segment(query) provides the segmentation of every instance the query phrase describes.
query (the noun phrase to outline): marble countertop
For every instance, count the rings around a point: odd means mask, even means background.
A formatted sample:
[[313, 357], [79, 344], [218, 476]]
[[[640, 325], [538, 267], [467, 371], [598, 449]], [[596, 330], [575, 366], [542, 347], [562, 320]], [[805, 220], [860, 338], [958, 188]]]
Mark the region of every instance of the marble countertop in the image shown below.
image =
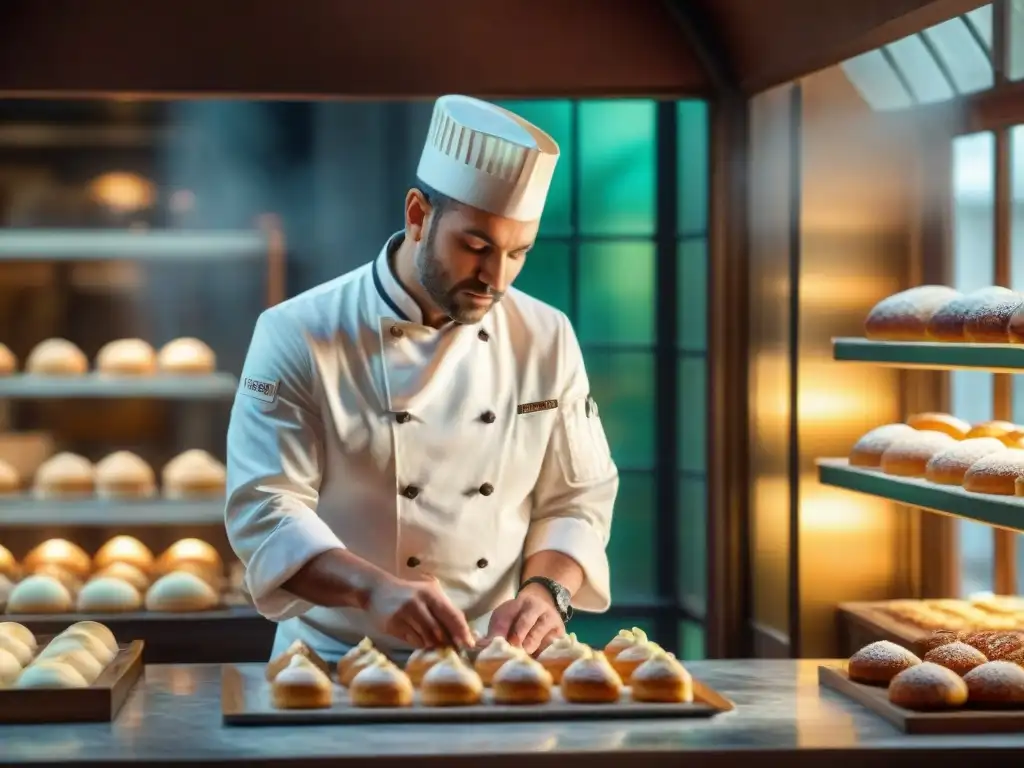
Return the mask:
[[750, 765], [750, 760], [778, 759], [786, 768], [906, 765], [908, 760], [926, 759], [929, 766], [963, 766], [967, 753], [984, 752], [985, 766], [1020, 765], [1024, 735], [954, 736], [906, 736], [875, 715], [834, 692], [817, 687], [817, 660], [689, 661], [692, 674], [732, 700], [737, 709], [711, 719], [626, 721], [620, 720], [503, 723], [238, 727], [222, 725], [220, 711], [220, 668], [216, 665], [150, 665], [114, 723], [23, 726], [0, 726], [0, 764], [59, 765], [144, 763], [149, 766], [239, 761], [255, 765], [361, 765], [370, 761], [374, 768], [492, 766], [623, 766], [631, 759], [637, 767]]

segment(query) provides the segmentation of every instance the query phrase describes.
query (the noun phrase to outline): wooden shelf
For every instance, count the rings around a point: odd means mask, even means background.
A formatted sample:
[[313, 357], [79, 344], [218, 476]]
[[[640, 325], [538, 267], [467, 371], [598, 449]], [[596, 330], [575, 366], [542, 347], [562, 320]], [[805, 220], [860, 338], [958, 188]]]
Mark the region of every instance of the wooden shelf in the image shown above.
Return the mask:
[[40, 376], [27, 374], [0, 377], [0, 398], [29, 400], [86, 398], [91, 399], [123, 399], [132, 398], [178, 400], [228, 400], [233, 398], [237, 388], [237, 380], [232, 374], [216, 373], [211, 375], [177, 376], [164, 375], [129, 377], [118, 377], [96, 374], [72, 377]]
[[23, 527], [65, 525], [88, 526], [148, 526], [224, 524], [224, 500], [219, 498], [207, 500], [174, 500], [157, 498], [141, 500], [109, 500], [92, 498], [80, 500], [42, 499], [24, 496], [13, 498], [0, 498], [0, 526], [19, 526]]
[[972, 493], [955, 486], [938, 485], [924, 480], [886, 475], [877, 470], [851, 467], [846, 459], [821, 459], [817, 461], [820, 484], [858, 492], [947, 515], [980, 522], [1012, 531], [1024, 531], [1024, 497], [1003, 496]]
[[912, 369], [947, 370], [975, 369], [999, 373], [1019, 373], [1024, 370], [1024, 344], [992, 344], [917, 342], [891, 342], [873, 341], [862, 338], [835, 338], [833, 342], [833, 358], [838, 361], [868, 363], [881, 366]]
[[202, 261], [229, 259], [265, 260], [268, 249], [267, 239], [261, 231], [209, 231], [158, 230], [20, 229], [0, 229], [0, 261], [74, 261], [157, 260], [161, 259]]

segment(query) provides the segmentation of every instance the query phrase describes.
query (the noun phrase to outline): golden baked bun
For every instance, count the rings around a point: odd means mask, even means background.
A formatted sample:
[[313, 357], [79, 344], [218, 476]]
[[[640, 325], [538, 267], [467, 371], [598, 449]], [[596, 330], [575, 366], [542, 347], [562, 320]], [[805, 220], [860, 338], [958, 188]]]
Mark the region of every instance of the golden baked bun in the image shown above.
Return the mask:
[[893, 442], [884, 452], [881, 459], [880, 468], [885, 474], [909, 477], [923, 477], [928, 463], [935, 455], [955, 445], [957, 441], [945, 433], [929, 431], [918, 431], [911, 435], [900, 438]]
[[551, 694], [554, 683], [552, 676], [545, 667], [524, 652], [504, 663], [493, 675], [491, 681], [494, 701], [499, 704], [520, 705], [533, 705], [547, 703], [551, 698]]
[[921, 659], [907, 649], [892, 642], [883, 640], [874, 642], [862, 648], [849, 658], [848, 673], [850, 679], [856, 682], [877, 685], [887, 685], [898, 673], [922, 663]]
[[648, 642], [648, 638], [645, 632], [637, 627], [630, 629], [626, 629], [620, 630], [614, 638], [607, 643], [603, 650], [607, 659], [614, 659], [617, 654], [623, 650], [634, 645]]
[[329, 677], [330, 673], [330, 668], [323, 658], [304, 642], [300, 640], [296, 640], [283, 652], [268, 663], [265, 673], [267, 681], [273, 681], [281, 671], [289, 665], [294, 656], [303, 656]]
[[38, 647], [35, 636], [28, 628], [21, 624], [9, 621], [7, 622], [0, 622], [0, 636], [6, 636], [14, 638], [28, 648], [33, 654]]
[[0, 574], [1, 574], [15, 581], [20, 577], [21, 569], [13, 555], [6, 547], [0, 544]]
[[417, 649], [410, 655], [406, 663], [404, 670], [415, 686], [419, 686], [423, 677], [430, 668], [444, 657], [449, 649], [447, 648], [437, 648], [433, 649]]
[[983, 630], [979, 631], [963, 631], [958, 634], [958, 639], [982, 652], [990, 660], [1014, 660], [1021, 659], [1024, 652], [1024, 633], [1017, 631], [998, 631]]
[[381, 659], [386, 659], [387, 657], [377, 649], [374, 648], [360, 655], [355, 658], [339, 672], [338, 682], [345, 687], [350, 686], [355, 677], [367, 666], [376, 663]]
[[[855, 444], [851, 450], [849, 460], [851, 466], [871, 467], [876, 468], [880, 466], [882, 455], [896, 441], [915, 434], [916, 430], [905, 424], [887, 424], [873, 429], [862, 436]], [[610, 654], [610, 658], [614, 658], [614, 654]]]
[[144, 603], [147, 610], [155, 612], [196, 612], [216, 609], [220, 603], [220, 598], [207, 582], [192, 574], [180, 572], [173, 572], [159, 578], [147, 591]]
[[151, 584], [150, 579], [145, 573], [135, 566], [124, 562], [113, 562], [105, 567], [98, 569], [91, 578], [113, 578], [124, 581], [130, 584], [141, 593], [145, 592]]
[[131, 565], [143, 573], [148, 573], [154, 566], [154, 557], [150, 549], [135, 537], [124, 535], [117, 535], [110, 539], [100, 547], [93, 557], [93, 567], [98, 571], [118, 563]]
[[1011, 316], [1008, 326], [1009, 336], [1010, 343], [1020, 343], [1024, 342], [1024, 307], [1018, 307]]
[[39, 688], [55, 688], [68, 689], [88, 687], [88, 683], [84, 677], [70, 665], [59, 661], [50, 660], [35, 662], [25, 668], [15, 683], [15, 687], [24, 689]]
[[0, 460], [0, 495], [14, 495], [20, 493], [22, 486], [22, 478], [16, 469], [6, 462]]
[[62, 452], [53, 456], [41, 464], [36, 471], [33, 490], [36, 496], [43, 498], [80, 497], [93, 495], [95, 488], [95, 476], [93, 464], [83, 457], [69, 452]]
[[671, 654], [660, 652], [651, 657], [635, 670], [629, 680], [633, 700], [640, 702], [657, 703], [687, 703], [693, 701], [693, 686], [692, 677], [679, 661]]
[[975, 343], [1010, 343], [1010, 325], [1015, 313], [1024, 307], [1024, 296], [1016, 291], [1003, 295], [994, 295], [970, 310], [967, 315], [964, 327], [966, 340]]
[[[591, 651], [575, 661], [568, 667], [563, 675], [560, 687], [563, 697], [567, 702], [588, 704], [597, 703], [613, 703], [620, 700], [623, 682], [602, 651]], [[629, 649], [619, 651], [620, 655]]]
[[25, 369], [27, 373], [38, 375], [57, 376], [80, 376], [88, 373], [89, 365], [88, 360], [84, 353], [74, 344], [67, 340], [59, 338], [52, 338], [39, 343], [30, 353], [26, 361]]
[[305, 657], [298, 655], [291, 658], [288, 666], [278, 674], [271, 685], [273, 706], [280, 709], [310, 709], [329, 708], [333, 702], [333, 688], [329, 678]]
[[928, 323], [939, 308], [961, 295], [957, 290], [944, 286], [926, 285], [909, 289], [890, 296], [875, 305], [869, 313], [864, 324], [866, 338], [879, 341], [926, 341], [928, 337]]
[[465, 663], [453, 649], [447, 649], [443, 657], [427, 671], [420, 684], [421, 702], [424, 706], [442, 707], [447, 706], [468, 706], [480, 703], [484, 686], [478, 674]]
[[570, 633], [553, 641], [538, 655], [537, 660], [551, 675], [555, 684], [559, 683], [564, 672], [573, 661], [586, 655], [589, 646], [579, 641], [574, 633]]
[[349, 691], [351, 703], [358, 707], [406, 707], [411, 706], [414, 694], [414, 688], [407, 675], [385, 657], [381, 656], [371, 664], [364, 666], [350, 682]]
[[[110, 655], [111, 660], [120, 649], [114, 633], [105, 625], [99, 622], [91, 620], [83, 620], [73, 624], [60, 633], [54, 640], [72, 639], [79, 641], [82, 636], [86, 636], [98, 642]], [[85, 644], [92, 652], [97, 653], [98, 658], [106, 658], [88, 643]]]
[[14, 684], [22, 670], [22, 663], [21, 665], [12, 653], [0, 648], [0, 689], [8, 688]]
[[972, 311], [984, 307], [990, 306], [993, 301], [1005, 300], [1014, 296], [1014, 292], [1004, 287], [993, 286], [980, 289], [952, 298], [932, 314], [927, 327], [929, 339], [934, 341], [953, 342], [967, 342], [966, 329], [967, 318]]
[[63, 567], [54, 563], [44, 563], [33, 570], [33, 575], [48, 576], [57, 580], [71, 595], [73, 600], [82, 588], [82, 581]]
[[1014, 707], [1024, 706], [1024, 671], [1019, 664], [1005, 661], [989, 661], [974, 668], [963, 677], [968, 691], [968, 702], [973, 705], [983, 706], [987, 708]]
[[975, 668], [987, 662], [987, 658], [977, 649], [960, 641], [956, 641], [951, 643], [947, 643], [931, 650], [924, 657], [923, 661], [937, 664], [951, 670], [962, 677]]
[[142, 603], [142, 597], [139, 591], [130, 583], [121, 579], [110, 577], [100, 577], [89, 581], [78, 593], [76, 603], [77, 610], [81, 613], [126, 613], [140, 610]]
[[369, 637], [364, 637], [359, 643], [348, 650], [339, 660], [337, 664], [337, 674], [339, 680], [352, 679], [348, 672], [355, 662], [374, 649], [373, 644]]
[[1024, 430], [1018, 428], [997, 437], [1007, 448], [1016, 448], [1020, 449], [1024, 448]]
[[974, 463], [964, 476], [963, 488], [972, 492], [999, 495], [1015, 495], [1015, 480], [1024, 475], [1024, 449], [1006, 449], [1000, 452], [988, 455]]
[[208, 345], [198, 339], [189, 337], [183, 337], [169, 342], [161, 348], [158, 357], [158, 367], [163, 372], [178, 375], [199, 375], [213, 373], [216, 369], [216, 358], [214, 353]]
[[963, 484], [965, 474], [977, 461], [987, 456], [1008, 450], [1002, 442], [995, 438], [974, 438], [961, 441], [932, 457], [926, 465], [925, 479], [938, 484], [959, 486]]
[[22, 667], [30, 663], [34, 654], [34, 647], [30, 647], [21, 640], [12, 634], [0, 634], [0, 650], [4, 651], [13, 655]]
[[135, 338], [129, 338], [112, 341], [104, 345], [99, 351], [96, 358], [96, 370], [102, 374], [124, 376], [152, 375], [156, 372], [157, 364], [156, 353], [152, 346], [143, 340]]
[[223, 561], [215, 548], [205, 541], [195, 538], [185, 538], [177, 541], [161, 554], [156, 562], [155, 568], [158, 573], [167, 573], [178, 568], [185, 563], [195, 563], [213, 571], [223, 572]]
[[1001, 439], [1011, 433], [1018, 431], [1018, 426], [1010, 422], [1001, 420], [993, 420], [974, 425], [965, 437], [968, 439], [984, 437], [993, 437]]
[[111, 499], [128, 498], [147, 498], [156, 494], [156, 475], [152, 468], [140, 457], [128, 451], [118, 451], [109, 455], [95, 465], [95, 479], [96, 493], [99, 497]]
[[69, 612], [73, 604], [72, 595], [56, 578], [44, 575], [32, 575], [17, 584], [8, 599], [7, 612], [11, 614], [52, 614]]
[[940, 710], [958, 708], [966, 703], [968, 696], [968, 688], [963, 679], [953, 671], [933, 663], [925, 662], [904, 670], [896, 675], [889, 684], [888, 693], [889, 700], [894, 704], [908, 709], [921, 711]]
[[926, 412], [910, 416], [907, 420], [906, 425], [916, 430], [942, 432], [957, 440], [963, 440], [969, 433], [972, 427], [968, 422], [945, 413]]
[[0, 342], [0, 376], [8, 376], [17, 372], [17, 358], [9, 348]]
[[485, 686], [489, 686], [494, 674], [509, 660], [522, 657], [526, 652], [520, 647], [512, 646], [505, 637], [497, 636], [485, 647], [478, 654], [474, 663], [474, 669], [480, 677]]
[[87, 552], [77, 545], [65, 539], [53, 538], [45, 541], [34, 548], [26, 555], [23, 561], [23, 566], [28, 573], [33, 573], [40, 567], [47, 564], [57, 566], [72, 574], [80, 579], [87, 577], [92, 569], [92, 561]]
[[226, 472], [225, 466], [209, 453], [199, 449], [191, 449], [180, 454], [169, 462], [164, 468], [162, 474], [163, 491], [166, 497], [175, 499], [198, 498], [222, 496], [225, 492]]

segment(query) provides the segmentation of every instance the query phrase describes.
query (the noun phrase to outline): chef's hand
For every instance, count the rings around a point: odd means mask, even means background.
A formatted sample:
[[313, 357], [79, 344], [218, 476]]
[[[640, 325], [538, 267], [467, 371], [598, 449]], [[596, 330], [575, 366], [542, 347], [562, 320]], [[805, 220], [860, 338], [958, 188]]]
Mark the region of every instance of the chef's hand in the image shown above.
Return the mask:
[[516, 598], [503, 603], [492, 614], [487, 636], [482, 644], [488, 642], [499, 635], [505, 637], [512, 646], [520, 646], [531, 655], [543, 650], [555, 639], [565, 634], [565, 626], [549, 592], [541, 586], [530, 584], [523, 589]]
[[436, 579], [407, 580], [389, 576], [376, 583], [370, 593], [367, 610], [386, 632], [407, 642], [415, 648], [427, 648], [453, 644], [466, 648], [474, 647], [475, 642], [464, 614], [451, 603]]

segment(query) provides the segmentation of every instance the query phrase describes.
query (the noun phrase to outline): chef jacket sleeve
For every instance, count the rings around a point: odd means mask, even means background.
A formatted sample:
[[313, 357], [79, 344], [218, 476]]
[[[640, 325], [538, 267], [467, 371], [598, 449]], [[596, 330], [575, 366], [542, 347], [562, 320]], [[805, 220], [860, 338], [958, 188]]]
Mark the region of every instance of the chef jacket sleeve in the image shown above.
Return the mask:
[[578, 609], [596, 612], [606, 611], [610, 604], [609, 568], [606, 552], [619, 479], [595, 401], [591, 398], [581, 350], [568, 319], [562, 316], [560, 380], [566, 383], [559, 394], [557, 419], [547, 448], [534, 494], [533, 512], [524, 550], [525, 559], [540, 551], [553, 550], [572, 557], [584, 570], [584, 582], [573, 598], [573, 605]]
[[317, 512], [323, 455], [323, 427], [315, 406], [313, 365], [306, 339], [298, 322], [277, 307], [263, 312], [256, 324], [232, 409], [227, 438], [227, 477], [226, 530], [232, 547], [246, 567], [246, 584], [256, 607], [268, 620], [281, 621], [304, 613], [314, 606], [280, 587], [311, 559], [326, 551], [344, 546]]

